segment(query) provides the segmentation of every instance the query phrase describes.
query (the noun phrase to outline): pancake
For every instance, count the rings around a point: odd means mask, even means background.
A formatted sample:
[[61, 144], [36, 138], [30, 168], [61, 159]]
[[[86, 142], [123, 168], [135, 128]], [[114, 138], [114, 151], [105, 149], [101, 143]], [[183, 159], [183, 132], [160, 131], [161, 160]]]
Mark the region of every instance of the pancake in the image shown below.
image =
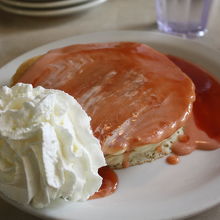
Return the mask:
[[79, 44], [53, 50], [39, 57], [29, 60], [20, 67], [12, 80], [13, 85], [18, 82], [30, 83], [34, 86], [40, 85], [46, 88], [60, 89], [74, 96], [91, 118], [91, 125], [94, 135], [99, 139], [108, 164], [112, 167], [119, 168], [151, 161], [169, 153], [173, 142], [177, 139], [178, 135], [182, 133], [184, 125], [191, 111], [193, 102], [195, 98], [193, 83], [183, 72], [164, 55], [150, 47], [144, 44], [129, 42], [114, 42], [110, 43]]

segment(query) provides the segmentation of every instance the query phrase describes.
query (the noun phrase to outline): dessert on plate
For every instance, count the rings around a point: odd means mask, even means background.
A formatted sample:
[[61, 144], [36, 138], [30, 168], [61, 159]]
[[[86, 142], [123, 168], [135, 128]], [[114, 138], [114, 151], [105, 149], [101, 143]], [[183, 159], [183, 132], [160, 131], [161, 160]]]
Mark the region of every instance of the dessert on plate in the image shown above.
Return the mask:
[[94, 134], [99, 140], [108, 165], [114, 168], [121, 168], [146, 162], [159, 158], [171, 152], [172, 145], [184, 131], [184, 126], [192, 109], [192, 105], [195, 99], [194, 86], [190, 78], [184, 74], [181, 70], [164, 55], [144, 44], [129, 42], [113, 42], [109, 43], [99, 43], [74, 45], [52, 50], [42, 55], [32, 58], [21, 65], [14, 76], [12, 80], [13, 85], [19, 82], [32, 84], [35, 87], [40, 85], [46, 88], [62, 90], [75, 98], [91, 118], [91, 126]]

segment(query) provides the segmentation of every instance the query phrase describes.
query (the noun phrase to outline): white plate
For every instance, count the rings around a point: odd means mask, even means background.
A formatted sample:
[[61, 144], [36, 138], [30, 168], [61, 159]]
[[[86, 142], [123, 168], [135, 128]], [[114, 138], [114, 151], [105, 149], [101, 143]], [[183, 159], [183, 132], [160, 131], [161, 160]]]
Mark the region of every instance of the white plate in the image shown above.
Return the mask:
[[9, 5], [3, 4], [5, 3], [0, 2], [0, 9], [1, 9], [8, 12], [20, 15], [32, 16], [37, 17], [41, 17], [58, 16], [71, 14], [76, 12], [80, 12], [82, 11], [98, 5], [108, 0], [92, 0], [94, 1], [85, 2], [78, 5], [74, 5], [68, 6], [64, 8], [49, 9], [41, 10], [37, 9], [21, 8], [17, 7], [13, 7]]
[[[58, 201], [48, 208], [40, 210], [34, 209], [28, 207], [20, 206], [10, 201], [8, 201], [14, 205], [26, 211], [42, 218], [60, 219], [84, 220], [88, 219], [93, 220], [119, 220], [123, 219], [130, 220], [139, 219], [137, 220], [170, 219], [185, 217], [203, 211], [219, 203], [220, 203], [220, 150], [214, 151], [197, 151], [187, 156], [181, 158], [181, 163], [174, 166], [166, 164], [164, 158], [157, 160], [154, 162], [117, 171], [119, 178], [119, 189], [112, 195], [105, 198], [89, 201], [82, 203], [74, 203], [70, 202], [66, 203]], [[220, 64], [219, 61], [220, 53], [203, 45], [199, 44], [195, 42], [157, 33], [150, 32], [128, 31], [114, 32], [94, 33], [86, 35], [77, 36], [51, 43], [33, 50], [15, 59], [0, 69], [0, 78], [1, 84], [6, 84], [19, 65], [27, 59], [34, 56], [44, 53], [50, 49], [61, 47], [72, 44], [95, 42], [120, 41], [135, 41], [145, 43], [163, 52], [175, 55], [184, 58], [200, 65], [219, 77]]]
[[4, 3], [10, 7], [11, 6], [19, 7], [34, 8], [36, 9], [39, 8], [43, 9], [48, 8], [63, 7], [77, 4], [91, 1], [93, 0], [66, 0], [56, 1], [34, 2], [36, 1], [32, 2], [30, 1], [28, 2], [20, 0], [1, 0], [2, 3]]

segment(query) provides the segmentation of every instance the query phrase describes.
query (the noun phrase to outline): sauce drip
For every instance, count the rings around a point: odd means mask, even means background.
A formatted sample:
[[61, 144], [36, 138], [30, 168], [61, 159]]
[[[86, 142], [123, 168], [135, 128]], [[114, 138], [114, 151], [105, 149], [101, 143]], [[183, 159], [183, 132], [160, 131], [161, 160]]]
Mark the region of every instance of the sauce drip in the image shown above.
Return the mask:
[[174, 165], [178, 163], [180, 162], [178, 161], [180, 161], [178, 156], [174, 154], [169, 156], [168, 156], [166, 160], [167, 162], [168, 163]]
[[118, 179], [117, 175], [112, 169], [107, 166], [103, 167], [101, 167], [98, 172], [99, 174], [103, 179], [102, 185], [101, 186], [98, 192], [97, 192], [92, 196], [88, 199], [95, 199], [104, 197], [109, 195], [113, 193], [117, 189], [118, 183]]
[[123, 162], [122, 167], [124, 168], [128, 168], [130, 166], [129, 161], [129, 159], [130, 151], [126, 152], [125, 152], [123, 156]]
[[195, 86], [196, 96], [196, 100], [193, 105], [193, 111], [190, 117], [187, 121], [184, 130], [185, 135], [179, 138], [178, 142], [175, 143], [172, 148], [172, 152], [177, 155], [184, 155], [189, 154], [196, 149], [205, 150], [212, 150], [220, 148], [220, 119], [219, 115], [220, 109], [220, 86], [219, 82], [209, 75], [209, 73], [193, 64], [179, 58], [169, 55], [168, 58], [176, 64], [184, 72], [191, 78]]

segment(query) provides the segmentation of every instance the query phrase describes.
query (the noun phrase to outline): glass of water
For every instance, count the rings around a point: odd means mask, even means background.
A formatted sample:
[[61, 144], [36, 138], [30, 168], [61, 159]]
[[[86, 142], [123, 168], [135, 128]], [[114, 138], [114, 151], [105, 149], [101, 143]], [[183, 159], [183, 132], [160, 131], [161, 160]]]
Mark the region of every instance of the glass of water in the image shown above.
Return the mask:
[[212, 0], [156, 0], [157, 22], [159, 30], [168, 33], [174, 34], [191, 38], [203, 36], [206, 33], [209, 14], [212, 3]]

